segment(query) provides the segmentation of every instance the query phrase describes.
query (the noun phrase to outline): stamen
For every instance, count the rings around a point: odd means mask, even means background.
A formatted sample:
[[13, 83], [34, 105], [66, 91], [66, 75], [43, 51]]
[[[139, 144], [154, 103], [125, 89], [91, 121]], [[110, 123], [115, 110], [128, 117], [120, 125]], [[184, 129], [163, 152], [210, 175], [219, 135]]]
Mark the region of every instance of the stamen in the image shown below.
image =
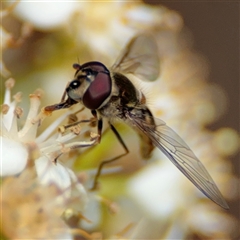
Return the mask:
[[5, 89], [6, 87], [4, 98], [4, 103], [10, 105], [11, 101], [11, 90], [14, 86], [15, 84], [15, 80], [12, 78], [8, 79], [5, 83]]
[[22, 98], [22, 94], [23, 93], [19, 92], [13, 96], [13, 98], [15, 101], [17, 103], [21, 102]]
[[8, 107], [10, 106], [6, 104], [2, 104], [1, 107], [1, 113], [5, 115], [6, 114], [8, 113], [10, 107]]
[[8, 78], [10, 79], [6, 80], [5, 84], [5, 88], [10, 90], [11, 89], [13, 88], [15, 84], [15, 80], [12, 78]]
[[23, 115], [23, 109], [19, 107], [16, 107], [14, 111], [14, 113], [18, 119]]
[[[63, 121], [71, 114], [72, 114], [72, 110], [70, 110], [66, 112], [58, 118], [49, 126], [48, 126], [44, 132], [36, 138], [36, 142], [39, 143], [44, 142], [58, 127], [61, 123]], [[45, 114], [45, 116], [47, 115], [44, 113], [49, 113], [43, 109], [41, 115]]]
[[20, 132], [19, 130], [19, 136], [21, 139], [22, 137], [24, 141], [30, 141], [30, 140], [35, 138], [36, 137], [37, 129], [38, 125], [36, 123], [35, 126], [32, 122], [34, 118], [35, 119], [38, 114], [40, 103], [40, 95], [32, 94], [30, 94], [30, 107], [28, 115], [24, 126]]

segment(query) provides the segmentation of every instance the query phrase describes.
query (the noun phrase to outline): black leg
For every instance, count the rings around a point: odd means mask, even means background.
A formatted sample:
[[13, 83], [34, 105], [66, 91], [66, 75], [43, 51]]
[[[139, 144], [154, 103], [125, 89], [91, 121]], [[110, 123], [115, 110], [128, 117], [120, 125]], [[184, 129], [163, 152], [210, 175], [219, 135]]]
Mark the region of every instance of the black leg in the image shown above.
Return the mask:
[[71, 82], [68, 82], [65, 88], [64, 92], [62, 96], [61, 101], [62, 103], [65, 99], [67, 94], [67, 91], [66, 90], [70, 83]]
[[101, 174], [101, 172], [104, 166], [107, 164], [117, 160], [122, 157], [128, 154], [129, 152], [129, 151], [126, 145], [122, 139], [120, 135], [114, 126], [109, 122], [110, 127], [113, 132], [124, 149], [125, 151], [125, 153], [119, 155], [111, 159], [107, 160], [106, 160], [102, 162], [101, 163], [98, 168], [97, 174], [95, 176], [93, 185], [94, 186], [90, 189], [93, 190], [97, 188], [98, 179]]
[[73, 105], [79, 103], [74, 100], [70, 98], [69, 97], [66, 101], [56, 104], [48, 106], [47, 105], [44, 109], [46, 110], [44, 111], [49, 111], [51, 112], [62, 109], [71, 107]]
[[[68, 144], [67, 143], [67, 147], [68, 147], [72, 150], [78, 148], [88, 147], [92, 146], [96, 144], [98, 144], [97, 137], [94, 140], [94, 137], [91, 141], [87, 142], [76, 142]], [[54, 160], [54, 163], [57, 164], [57, 162], [58, 158], [64, 153], [60, 153]]]
[[97, 121], [97, 125], [98, 137], [99, 135], [98, 139], [98, 143], [100, 143], [102, 134], [102, 130], [103, 124], [101, 116], [98, 120], [98, 118], [96, 110], [92, 110], [91, 112], [93, 116], [96, 120]]
[[90, 119], [77, 121], [67, 125], [63, 125], [64, 129], [64, 130], [73, 126], [77, 125], [81, 123], [92, 123], [97, 121], [97, 119], [93, 118]]
[[66, 89], [65, 90], [62, 96], [61, 101], [62, 103], [65, 99], [67, 94]]

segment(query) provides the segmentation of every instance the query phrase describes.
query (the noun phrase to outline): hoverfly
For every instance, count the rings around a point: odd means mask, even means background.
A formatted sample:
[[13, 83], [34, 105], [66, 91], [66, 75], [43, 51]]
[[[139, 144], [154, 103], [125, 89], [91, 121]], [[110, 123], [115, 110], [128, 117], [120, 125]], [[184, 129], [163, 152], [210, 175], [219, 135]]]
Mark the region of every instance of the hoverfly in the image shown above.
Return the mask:
[[[94, 186], [95, 189], [102, 168], [105, 164], [113, 161], [129, 153], [129, 151], [126, 145], [112, 123], [116, 119], [122, 121], [135, 129], [139, 133], [141, 140], [145, 142], [141, 155], [145, 158], [149, 158], [155, 146], [159, 148], [186, 177], [203, 193], [214, 202], [226, 209], [229, 208], [227, 204], [213, 180], [203, 165], [184, 141], [170, 128], [162, 121], [154, 118], [146, 103], [146, 99], [143, 93], [135, 87], [133, 83], [124, 74], [133, 74], [142, 80], [149, 81], [153, 81], [159, 76], [159, 61], [157, 45], [154, 38], [151, 34], [146, 33], [135, 36], [127, 45], [119, 57], [110, 70], [101, 62], [94, 61], [81, 64], [72, 64], [76, 71], [74, 78], [67, 86], [61, 102], [57, 104], [45, 107], [46, 112], [70, 107], [75, 104], [80, 103], [91, 111], [97, 123], [99, 137], [98, 142], [100, 144], [103, 121], [102, 123], [102, 118], [106, 118], [112, 130], [126, 152], [112, 159], [102, 162], [95, 177]], [[67, 99], [65, 101], [65, 95], [67, 95]]]

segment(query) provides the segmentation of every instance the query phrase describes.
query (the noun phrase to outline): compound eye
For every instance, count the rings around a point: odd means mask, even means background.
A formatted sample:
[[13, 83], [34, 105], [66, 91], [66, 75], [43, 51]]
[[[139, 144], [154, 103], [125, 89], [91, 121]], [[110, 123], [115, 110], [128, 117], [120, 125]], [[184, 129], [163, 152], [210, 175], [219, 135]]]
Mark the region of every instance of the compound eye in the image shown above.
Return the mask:
[[86, 74], [87, 76], [94, 75], [95, 75], [98, 73], [96, 71], [95, 74], [94, 73], [94, 72], [91, 68], [88, 68], [83, 70]]
[[91, 83], [89, 87], [85, 93], [83, 97], [83, 103], [87, 108], [92, 109], [98, 109], [106, 99], [107, 99], [111, 92], [111, 87], [112, 85], [111, 80], [109, 74], [101, 72], [99, 72], [92, 83]]

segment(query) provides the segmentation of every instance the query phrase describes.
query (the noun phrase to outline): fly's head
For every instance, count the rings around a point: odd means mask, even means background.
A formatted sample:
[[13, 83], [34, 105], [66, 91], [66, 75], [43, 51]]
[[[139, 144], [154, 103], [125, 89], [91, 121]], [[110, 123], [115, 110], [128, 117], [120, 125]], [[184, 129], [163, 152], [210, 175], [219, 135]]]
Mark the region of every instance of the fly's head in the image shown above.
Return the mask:
[[74, 69], [76, 69], [75, 78], [76, 79], [72, 80], [66, 89], [67, 94], [69, 98], [77, 102], [82, 102], [85, 107], [89, 109], [94, 110], [100, 108], [103, 104], [109, 97], [111, 93], [112, 89], [112, 83], [110, 73], [108, 69], [100, 62], [88, 62], [82, 65], [77, 64], [73, 64]]

